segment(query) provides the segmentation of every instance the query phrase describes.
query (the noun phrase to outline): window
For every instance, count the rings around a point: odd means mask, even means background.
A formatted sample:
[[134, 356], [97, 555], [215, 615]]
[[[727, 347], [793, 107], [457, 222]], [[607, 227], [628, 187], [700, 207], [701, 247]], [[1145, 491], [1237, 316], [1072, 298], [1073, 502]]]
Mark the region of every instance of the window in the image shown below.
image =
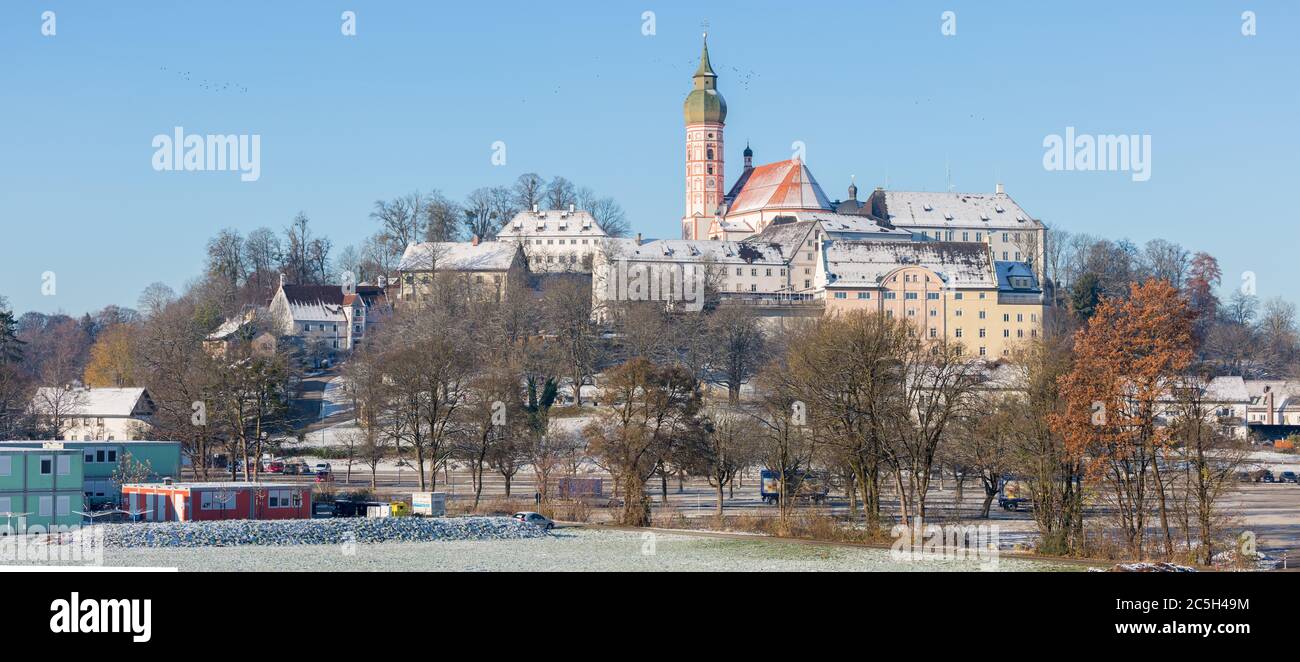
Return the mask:
[[[6, 477], [12, 475], [12, 457], [5, 455], [7, 456], [0, 456], [0, 477]], [[7, 510], [3, 510], [3, 512], [10, 512]]]
[[914, 292], [906, 292], [905, 295], [905, 300], [914, 300], [918, 299], [918, 293]]
[[954, 294], [954, 299], [957, 300], [962, 300], [963, 298], [963, 293], [958, 292]]
[[736, 276], [743, 276], [743, 269], [738, 267], [737, 269], [736, 267]]
[[846, 299], [848, 295], [844, 292], [837, 292], [834, 294], [834, 298], [839, 299]]
[[980, 310], [978, 314], [978, 318], [982, 320], [987, 318], [986, 317], [986, 311], [982, 310]]
[[751, 284], [750, 287], [750, 291], [756, 291], [757, 287], [756, 284]]
[[56, 516], [68, 516], [71, 512], [70, 508], [71, 506], [70, 497], [65, 495], [66, 496], [58, 496], [56, 503]]
[[1003, 332], [1003, 337], [1005, 338], [1009, 338], [1010, 336], [1010, 330], [1008, 329], [1004, 329]]
[[967, 232], [963, 232], [962, 235], [962, 241], [969, 241], [969, 233]]
[[752, 277], [756, 277], [758, 276], [758, 272], [757, 268], [751, 268], [751, 275]]
[[987, 354], [986, 349], [986, 347], [981, 346], [979, 349], [979, 354], [980, 356], [984, 356]]
[[956, 330], [955, 328], [955, 337], [959, 338], [963, 337], [963, 332], [961, 328], [957, 328]]
[[892, 291], [883, 293], [884, 299], [889, 300], [894, 300], [896, 297], [896, 293]]
[[929, 292], [931, 293], [927, 293], [927, 299], [930, 300], [937, 300], [940, 298], [939, 293], [935, 292]]
[[0, 497], [0, 512], [13, 512], [12, 501], [12, 497]]
[[979, 299], [984, 300], [986, 297], [986, 293], [984, 292], [980, 292], [979, 295]]
[[954, 312], [954, 316], [957, 317], [962, 317], [964, 312], [960, 309], [956, 309]]
[[296, 490], [271, 490], [268, 494], [268, 506], [272, 508], [283, 508], [300, 507], [302, 503], [301, 493]]
[[106, 451], [103, 449], [97, 449], [96, 452], [96, 462], [101, 463], [106, 462]]
[[1023, 314], [1017, 314], [1017, 322], [1023, 322]]
[[765, 276], [772, 276], [772, 271], [770, 268], [766, 268], [765, 271]]
[[804, 281], [804, 288], [806, 289], [811, 287], [811, 283], [810, 280], [806, 279]]
[[84, 454], [84, 464], [91, 464], [95, 462], [95, 455], [93, 451], [89, 449], [87, 449]]
[[860, 299], [870, 299], [870, 293], [868, 292], [858, 292], [857, 294], [857, 298]]
[[53, 511], [53, 496], [40, 496], [38, 502], [38, 513], [40, 516], [47, 517], [52, 515]]
[[932, 327], [929, 330], [929, 334], [930, 338], [937, 338], [937, 329]]
[[112, 463], [117, 461], [117, 452], [115, 449], [107, 450], [107, 461]]
[[1006, 323], [1010, 322], [1010, 315], [1006, 313], [1004, 313], [1003, 318], [1003, 322]]
[[977, 242], [982, 241], [982, 232], [976, 232], [975, 234], [975, 238]]
[[40, 475], [51, 475], [53, 470], [53, 456], [42, 456], [40, 459]]
[[57, 475], [66, 476], [71, 474], [71, 456], [66, 454], [57, 456], [56, 461], [56, 465]]
[[982, 328], [980, 328], [978, 332], [978, 337], [982, 338], [986, 337], [986, 329]]

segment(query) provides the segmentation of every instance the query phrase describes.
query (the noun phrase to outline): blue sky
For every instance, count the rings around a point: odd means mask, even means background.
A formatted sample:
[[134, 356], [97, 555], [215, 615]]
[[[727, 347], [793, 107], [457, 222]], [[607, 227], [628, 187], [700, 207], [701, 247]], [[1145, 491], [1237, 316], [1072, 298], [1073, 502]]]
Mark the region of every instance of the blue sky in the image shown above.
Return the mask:
[[[0, 292], [16, 309], [77, 314], [113, 303], [132, 306], [147, 283], [161, 280], [179, 289], [202, 269], [204, 241], [221, 228], [283, 227], [301, 209], [339, 249], [374, 232], [373, 201], [434, 187], [457, 199], [478, 186], [511, 183], [520, 173], [559, 174], [621, 201], [634, 228], [650, 236], [676, 236], [682, 209], [682, 105], [698, 55], [701, 23], [708, 19], [711, 56], [729, 107], [727, 138], [728, 180], [739, 172], [741, 149], [750, 140], [759, 163], [788, 158], [793, 140], [806, 143], [808, 164], [830, 196], [841, 198], [852, 174], [861, 188], [944, 190], [947, 165], [958, 190], [991, 191], [998, 179], [1027, 211], [1057, 227], [1139, 242], [1160, 236], [1218, 256], [1229, 288], [1245, 270], [1256, 272], [1259, 296], [1300, 300], [1296, 247], [1300, 41], [1300, 9], [1283, 2], [937, 2], [491, 2], [15, 2], [0, 6], [0, 216], [5, 231], [0, 259]], [[234, 173], [155, 172], [151, 140], [179, 125], [192, 133], [261, 135], [261, 178], [246, 184]], [[1127, 172], [1045, 172], [1042, 140], [1071, 126], [1088, 134], [1149, 134], [1152, 138], [1151, 179], [1135, 183]], [[943, 11], [956, 12], [957, 35], [945, 38], [940, 31]], [[55, 11], [57, 35], [41, 36], [41, 12]], [[1240, 34], [1244, 10], [1257, 13], [1257, 36]], [[357, 14], [356, 37], [339, 32], [345, 9]], [[507, 144], [507, 166], [492, 166], [491, 144]], [[41, 295], [42, 273], [56, 273], [56, 295]], [[641, 34], [644, 11], [655, 12], [655, 35]]]

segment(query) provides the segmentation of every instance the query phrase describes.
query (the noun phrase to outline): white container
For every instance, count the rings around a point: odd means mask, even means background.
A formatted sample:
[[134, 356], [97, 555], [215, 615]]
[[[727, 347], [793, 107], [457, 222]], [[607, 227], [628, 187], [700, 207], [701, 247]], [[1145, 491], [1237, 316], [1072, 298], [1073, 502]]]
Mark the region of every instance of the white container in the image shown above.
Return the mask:
[[415, 514], [424, 516], [437, 517], [445, 516], [446, 512], [446, 494], [435, 492], [416, 492], [412, 494], [412, 510]]

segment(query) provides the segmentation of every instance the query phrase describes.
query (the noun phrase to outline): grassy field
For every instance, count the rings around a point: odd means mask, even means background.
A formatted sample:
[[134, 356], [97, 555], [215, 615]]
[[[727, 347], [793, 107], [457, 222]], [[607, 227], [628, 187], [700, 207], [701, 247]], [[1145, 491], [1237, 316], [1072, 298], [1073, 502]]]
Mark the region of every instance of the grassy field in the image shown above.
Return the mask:
[[[461, 541], [272, 547], [247, 546], [186, 549], [108, 549], [104, 565], [176, 567], [183, 571], [756, 571], [980, 571], [980, 560], [930, 560], [911, 562], [892, 560], [888, 550], [805, 544], [761, 538], [747, 539], [575, 529], [562, 529], [543, 539], [498, 541]], [[1002, 558], [995, 569], [1002, 571], [1077, 571], [1077, 565]]]

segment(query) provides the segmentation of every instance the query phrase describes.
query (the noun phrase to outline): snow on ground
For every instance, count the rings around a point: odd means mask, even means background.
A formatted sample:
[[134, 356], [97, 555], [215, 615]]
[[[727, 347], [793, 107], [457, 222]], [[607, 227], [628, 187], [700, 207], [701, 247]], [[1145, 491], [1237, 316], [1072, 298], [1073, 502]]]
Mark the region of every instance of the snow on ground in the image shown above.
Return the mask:
[[348, 412], [352, 409], [351, 399], [347, 396], [343, 377], [339, 376], [327, 381], [322, 396], [320, 419], [323, 420], [332, 415]]
[[[980, 562], [931, 560], [912, 562], [891, 560], [889, 550], [807, 544], [767, 539], [734, 539], [687, 535], [577, 529], [560, 529], [543, 538], [520, 540], [458, 541], [332, 545], [209, 547], [193, 549], [108, 549], [105, 553], [105, 565], [175, 567], [185, 571], [688, 571], [978, 571]], [[997, 571], [1080, 571], [1079, 566], [1029, 560], [1001, 558]]]

